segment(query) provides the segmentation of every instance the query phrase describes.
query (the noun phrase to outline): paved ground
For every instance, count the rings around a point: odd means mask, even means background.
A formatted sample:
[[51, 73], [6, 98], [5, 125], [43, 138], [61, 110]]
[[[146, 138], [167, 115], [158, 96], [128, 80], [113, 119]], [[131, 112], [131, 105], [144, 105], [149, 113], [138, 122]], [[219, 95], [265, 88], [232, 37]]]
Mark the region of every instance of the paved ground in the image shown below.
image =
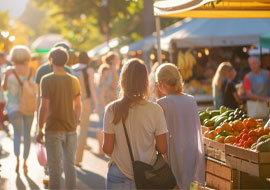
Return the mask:
[[[34, 129], [32, 133], [33, 140], [28, 161], [28, 173], [26, 176], [23, 171], [21, 166], [19, 174], [15, 173], [16, 159], [13, 152], [13, 142], [12, 138], [6, 137], [2, 138], [1, 143], [3, 147], [2, 154], [0, 158], [0, 163], [2, 166], [0, 170], [0, 190], [13, 190], [17, 189], [28, 190], [28, 189], [35, 190], [41, 190], [46, 189], [41, 181], [46, 177], [43, 167], [40, 166], [37, 160], [35, 146]], [[91, 121], [90, 126], [88, 132], [88, 136], [87, 143], [92, 147], [92, 151], [85, 150], [84, 159], [83, 158], [82, 168], [77, 168], [77, 189], [104, 189], [105, 185], [107, 169], [108, 158], [97, 156], [98, 145], [95, 136], [96, 128], [98, 120], [98, 116], [96, 114], [92, 114], [90, 119]], [[23, 150], [23, 147], [20, 149]]]

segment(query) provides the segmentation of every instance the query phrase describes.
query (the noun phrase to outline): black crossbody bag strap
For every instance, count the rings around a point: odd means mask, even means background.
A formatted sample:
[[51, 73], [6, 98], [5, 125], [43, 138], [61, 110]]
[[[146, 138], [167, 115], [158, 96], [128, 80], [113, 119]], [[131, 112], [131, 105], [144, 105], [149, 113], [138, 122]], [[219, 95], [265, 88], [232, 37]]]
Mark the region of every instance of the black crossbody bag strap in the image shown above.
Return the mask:
[[122, 122], [125, 134], [127, 143], [128, 145], [130, 155], [132, 163], [134, 163], [134, 157], [132, 153], [132, 150], [128, 136], [126, 128], [126, 126], [123, 120], [122, 121]]

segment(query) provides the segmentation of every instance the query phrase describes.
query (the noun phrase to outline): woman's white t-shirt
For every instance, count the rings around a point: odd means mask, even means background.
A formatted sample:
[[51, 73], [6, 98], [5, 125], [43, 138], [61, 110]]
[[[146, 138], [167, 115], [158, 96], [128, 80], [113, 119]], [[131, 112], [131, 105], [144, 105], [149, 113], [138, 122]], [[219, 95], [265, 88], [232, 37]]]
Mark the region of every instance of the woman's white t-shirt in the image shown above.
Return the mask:
[[[163, 110], [158, 104], [146, 101], [142, 101], [141, 103], [136, 105], [129, 109], [128, 117], [125, 123], [127, 130], [128, 135], [133, 153], [135, 161], [141, 161], [153, 165], [156, 160], [155, 136], [167, 133], [168, 132]], [[133, 180], [133, 172], [131, 160], [125, 135], [123, 126], [121, 121], [116, 125], [112, 123], [114, 116], [112, 103], [105, 111], [104, 124], [104, 132], [108, 134], [115, 134], [115, 143], [112, 155], [111, 156], [111, 162], [115, 163], [124, 175]]]

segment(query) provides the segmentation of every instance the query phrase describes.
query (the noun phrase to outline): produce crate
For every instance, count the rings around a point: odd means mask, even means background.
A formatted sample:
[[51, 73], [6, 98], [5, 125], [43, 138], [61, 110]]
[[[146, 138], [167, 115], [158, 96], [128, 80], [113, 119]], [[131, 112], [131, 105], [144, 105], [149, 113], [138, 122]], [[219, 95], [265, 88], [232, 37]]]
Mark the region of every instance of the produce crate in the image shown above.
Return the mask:
[[216, 189], [228, 190], [233, 189], [238, 189], [238, 181], [239, 183], [238, 177], [238, 173], [236, 170], [229, 167], [224, 163], [214, 159], [207, 157], [206, 162], [206, 183], [208, 187]]
[[204, 137], [203, 139], [204, 143], [204, 150], [206, 155], [208, 156], [224, 162], [225, 162], [225, 145], [224, 143], [220, 143], [210, 139]]
[[226, 164], [231, 167], [241, 171], [261, 178], [265, 178], [270, 177], [270, 152], [259, 152], [246, 149], [228, 144], [225, 145], [226, 160]]

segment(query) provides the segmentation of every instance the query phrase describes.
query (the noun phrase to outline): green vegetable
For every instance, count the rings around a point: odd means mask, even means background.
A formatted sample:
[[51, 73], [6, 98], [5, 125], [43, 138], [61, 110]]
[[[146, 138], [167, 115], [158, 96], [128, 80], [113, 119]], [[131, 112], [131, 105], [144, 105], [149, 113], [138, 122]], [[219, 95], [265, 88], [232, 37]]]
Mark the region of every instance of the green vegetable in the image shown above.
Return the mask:
[[222, 114], [228, 110], [226, 107], [222, 106], [220, 106], [220, 114]]
[[215, 121], [214, 127], [216, 127], [220, 125], [225, 119], [229, 119], [228, 118], [227, 116], [219, 116]]
[[257, 141], [257, 143], [263, 142], [270, 138], [270, 135], [264, 135], [260, 137]]
[[226, 131], [223, 131], [218, 134], [218, 135], [227, 137], [228, 135], [229, 137], [230, 133]]
[[214, 110], [210, 111], [211, 118], [215, 116], [220, 115], [220, 110]]
[[209, 113], [208, 112], [204, 112], [199, 115], [200, 119], [201, 123], [202, 122], [206, 119], [209, 119], [211, 117]]
[[209, 119], [212, 121], [214, 121], [221, 115], [216, 115], [218, 116], [215, 116]]
[[229, 110], [225, 111], [225, 112], [220, 115], [222, 116], [229, 116], [232, 112], [233, 114], [234, 110]]
[[208, 126], [206, 127], [213, 126], [215, 122], [216, 121], [207, 120], [204, 124], [204, 126]]
[[261, 142], [257, 144], [256, 149], [257, 151], [262, 152], [270, 152], [270, 139], [266, 139], [268, 140]]

